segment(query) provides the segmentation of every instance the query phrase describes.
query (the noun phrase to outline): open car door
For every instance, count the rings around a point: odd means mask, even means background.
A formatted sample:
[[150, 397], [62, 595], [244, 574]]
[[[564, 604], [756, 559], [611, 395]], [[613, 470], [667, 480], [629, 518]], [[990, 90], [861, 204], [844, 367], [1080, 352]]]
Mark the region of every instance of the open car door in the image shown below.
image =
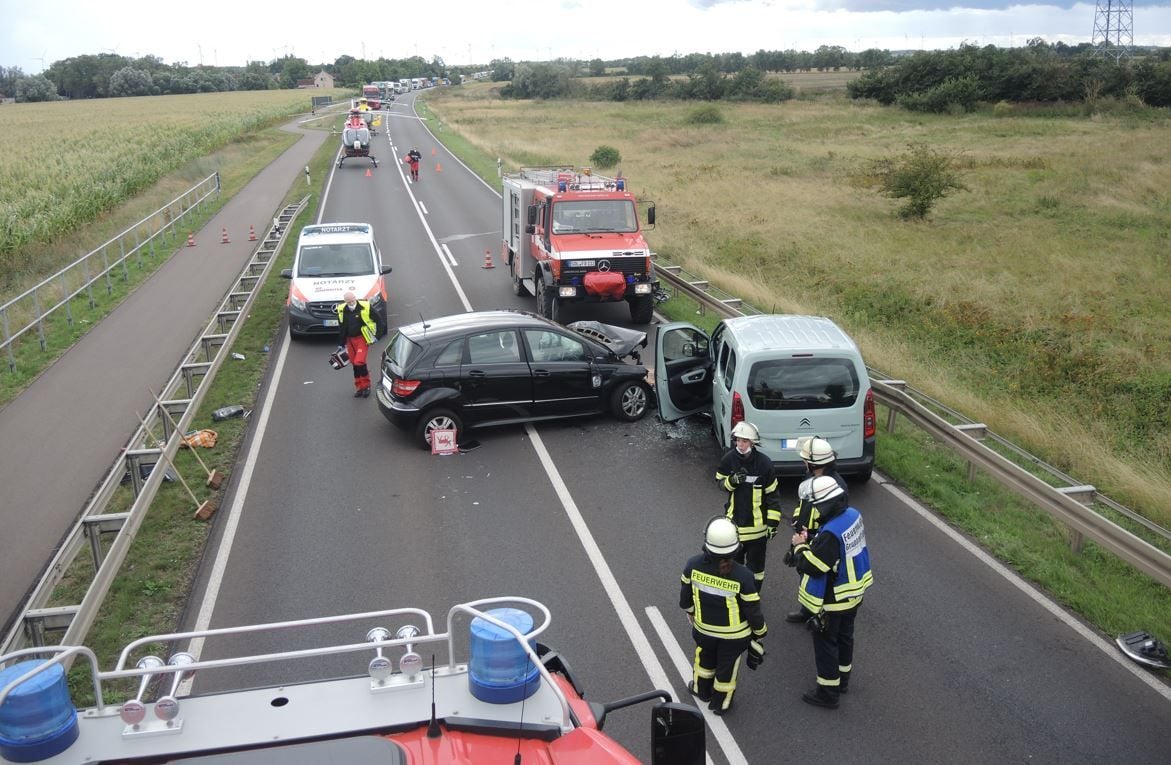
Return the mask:
[[669, 423], [693, 414], [710, 411], [712, 400], [712, 374], [713, 362], [709, 353], [709, 338], [703, 331], [688, 323], [678, 322], [660, 326], [657, 331], [655, 353], [655, 392], [660, 418]]

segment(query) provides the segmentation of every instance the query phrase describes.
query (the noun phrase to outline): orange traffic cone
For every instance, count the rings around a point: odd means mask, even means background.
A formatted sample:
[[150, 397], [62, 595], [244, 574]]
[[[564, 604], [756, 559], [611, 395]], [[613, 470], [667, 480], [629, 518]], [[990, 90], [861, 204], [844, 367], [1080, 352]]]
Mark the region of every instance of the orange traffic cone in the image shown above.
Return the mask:
[[258, 241], [254, 230], [254, 225], [249, 225], [250, 232], [248, 241]]
[[436, 156], [437, 151], [436, 150], [434, 147], [431, 150], [431, 154], [432, 156]]
[[221, 243], [230, 243], [230, 241], [226, 227], [222, 227], [222, 236]]
[[193, 232], [189, 232], [186, 245], [188, 247], [195, 247], [196, 243], [194, 239]]
[[485, 250], [485, 259], [482, 268], [486, 269], [490, 269], [495, 268], [492, 258], [490, 250]]
[[438, 173], [442, 171], [441, 166], [438, 162], [436, 165], [435, 172]]
[[367, 168], [365, 175], [367, 177], [372, 177], [372, 172], [370, 168]]

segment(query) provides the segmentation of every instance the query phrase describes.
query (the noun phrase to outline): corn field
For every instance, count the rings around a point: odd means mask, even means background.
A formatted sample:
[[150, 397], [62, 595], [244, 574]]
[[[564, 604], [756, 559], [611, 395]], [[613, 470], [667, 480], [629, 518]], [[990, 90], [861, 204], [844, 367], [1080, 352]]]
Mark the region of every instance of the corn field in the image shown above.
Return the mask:
[[95, 219], [188, 162], [208, 154], [242, 136], [307, 108], [309, 96], [298, 90], [235, 92], [7, 105], [0, 109], [0, 273], [7, 272], [19, 261], [21, 248], [35, 242], [49, 242]]

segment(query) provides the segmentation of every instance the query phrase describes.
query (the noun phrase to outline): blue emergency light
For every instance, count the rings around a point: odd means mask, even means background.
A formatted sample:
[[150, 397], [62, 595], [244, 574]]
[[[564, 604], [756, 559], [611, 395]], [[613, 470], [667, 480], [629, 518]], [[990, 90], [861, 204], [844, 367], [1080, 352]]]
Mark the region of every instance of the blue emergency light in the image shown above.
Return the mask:
[[567, 192], [567, 182], [563, 180], [558, 181], [557, 187], [559, 192]]
[[[71, 700], [63, 667], [59, 664], [55, 664], [26, 680], [11, 691], [0, 708], [0, 758], [12, 762], [36, 762], [50, 758], [68, 749], [79, 736], [77, 714]], [[0, 672], [0, 690], [29, 672], [44, 664], [44, 660], [31, 660], [14, 664]]]
[[[537, 668], [511, 633], [477, 616], [470, 623], [469, 689], [475, 698], [493, 704], [507, 704], [521, 701], [536, 692], [540, 684]], [[533, 617], [523, 610], [512, 608], [497, 608], [485, 613], [511, 626], [523, 635], [528, 634], [533, 628]]]
[[625, 180], [622, 178], [618, 178], [616, 181], [616, 189], [619, 191], [625, 191]]

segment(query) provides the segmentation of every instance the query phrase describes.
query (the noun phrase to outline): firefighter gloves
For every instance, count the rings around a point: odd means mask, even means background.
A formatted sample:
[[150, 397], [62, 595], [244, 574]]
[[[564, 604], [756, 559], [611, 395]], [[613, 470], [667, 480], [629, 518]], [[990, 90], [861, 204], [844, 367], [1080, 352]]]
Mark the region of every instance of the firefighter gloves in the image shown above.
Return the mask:
[[728, 476], [728, 482], [732, 487], [736, 487], [742, 484], [747, 476], [747, 471], [742, 468]]
[[749, 647], [746, 658], [746, 664], [750, 670], [756, 670], [763, 662], [766, 653], [762, 642], [755, 639], [750, 641]]

